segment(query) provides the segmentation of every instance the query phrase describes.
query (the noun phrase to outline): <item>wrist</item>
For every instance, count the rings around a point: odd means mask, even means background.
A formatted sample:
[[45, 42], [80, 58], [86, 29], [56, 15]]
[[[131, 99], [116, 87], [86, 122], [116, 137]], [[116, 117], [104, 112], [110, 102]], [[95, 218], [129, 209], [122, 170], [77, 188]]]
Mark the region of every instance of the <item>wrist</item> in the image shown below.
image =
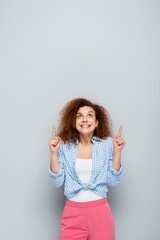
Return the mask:
[[51, 157], [54, 156], [52, 157], [57, 156], [57, 152], [51, 152], [50, 155]]
[[114, 150], [114, 155], [120, 156], [121, 154], [121, 150], [120, 152], [116, 150]]

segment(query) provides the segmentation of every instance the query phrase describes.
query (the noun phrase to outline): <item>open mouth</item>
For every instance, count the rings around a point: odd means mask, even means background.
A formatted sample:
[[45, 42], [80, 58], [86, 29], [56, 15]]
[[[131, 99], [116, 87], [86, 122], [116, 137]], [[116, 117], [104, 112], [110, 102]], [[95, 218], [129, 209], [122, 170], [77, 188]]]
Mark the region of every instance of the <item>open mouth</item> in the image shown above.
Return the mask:
[[85, 125], [79, 125], [83, 128], [89, 128], [91, 126], [89, 125], [83, 124]]

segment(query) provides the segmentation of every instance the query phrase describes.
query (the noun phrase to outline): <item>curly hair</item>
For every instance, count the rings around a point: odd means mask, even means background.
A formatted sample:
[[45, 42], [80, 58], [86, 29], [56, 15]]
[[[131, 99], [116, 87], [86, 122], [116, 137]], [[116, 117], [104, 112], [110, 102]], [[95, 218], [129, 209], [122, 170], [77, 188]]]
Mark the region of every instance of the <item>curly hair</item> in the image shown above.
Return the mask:
[[95, 128], [94, 133], [93, 135], [101, 139], [104, 139], [109, 136], [113, 137], [113, 123], [111, 118], [108, 112], [104, 107], [94, 103], [85, 98], [76, 98], [72, 100], [68, 102], [67, 102], [60, 112], [59, 116], [60, 116], [59, 122], [58, 135], [64, 142], [65, 144], [68, 140], [68, 144], [70, 145], [70, 141], [72, 141], [76, 144], [77, 140], [77, 138], [80, 142], [79, 133], [76, 128], [76, 115], [80, 107], [87, 106], [91, 107], [93, 108], [95, 112], [96, 118], [99, 122], [98, 126]]

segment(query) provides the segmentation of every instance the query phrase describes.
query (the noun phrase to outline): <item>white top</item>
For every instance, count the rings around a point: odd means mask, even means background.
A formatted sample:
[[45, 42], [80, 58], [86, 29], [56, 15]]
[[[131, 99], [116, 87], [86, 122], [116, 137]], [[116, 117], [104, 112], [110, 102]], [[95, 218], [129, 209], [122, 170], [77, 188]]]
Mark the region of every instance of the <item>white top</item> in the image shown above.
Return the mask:
[[[83, 183], [84, 182], [89, 182], [90, 178], [91, 178], [92, 168], [92, 158], [90, 159], [85, 159], [77, 158], [76, 161], [76, 171], [77, 175]], [[90, 189], [81, 189], [80, 191], [71, 198], [69, 200], [80, 202], [84, 202], [97, 200], [102, 198], [104, 197], [99, 196], [96, 194]]]

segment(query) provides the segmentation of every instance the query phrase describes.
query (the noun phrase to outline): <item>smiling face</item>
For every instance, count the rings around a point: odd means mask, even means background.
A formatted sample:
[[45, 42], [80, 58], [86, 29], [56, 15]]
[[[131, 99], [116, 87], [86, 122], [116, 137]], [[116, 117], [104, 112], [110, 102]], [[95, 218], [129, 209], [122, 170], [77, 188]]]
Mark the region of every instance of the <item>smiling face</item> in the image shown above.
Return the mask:
[[88, 106], [84, 106], [79, 108], [76, 117], [76, 128], [80, 135], [86, 136], [90, 136], [93, 135], [95, 129], [98, 125], [98, 120], [96, 120], [96, 116], [95, 112], [93, 108]]

